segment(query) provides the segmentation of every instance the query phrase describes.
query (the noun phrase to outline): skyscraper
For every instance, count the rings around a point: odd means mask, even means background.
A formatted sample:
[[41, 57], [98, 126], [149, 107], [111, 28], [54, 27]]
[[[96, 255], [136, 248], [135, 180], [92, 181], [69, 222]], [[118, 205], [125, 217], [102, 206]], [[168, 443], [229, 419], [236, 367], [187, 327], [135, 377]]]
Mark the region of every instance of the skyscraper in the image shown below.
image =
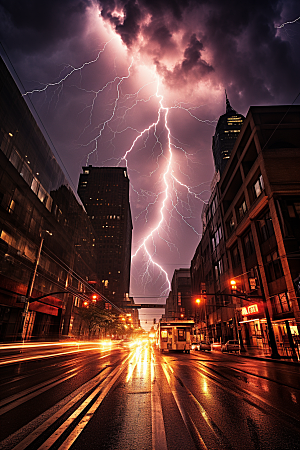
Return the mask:
[[78, 188], [78, 193], [84, 205], [92, 223], [96, 234], [96, 249], [98, 261], [97, 273], [103, 287], [103, 294], [115, 304], [121, 306], [124, 299], [129, 292], [131, 257], [132, 223], [129, 199], [129, 181], [126, 168], [118, 167], [95, 167], [91, 166], [83, 167], [83, 172], [80, 176]]
[[228, 99], [226, 91], [225, 90], [226, 102], [226, 113], [220, 117], [217, 124], [215, 133], [213, 137], [212, 147], [216, 172], [220, 171], [220, 175], [222, 174], [229, 158], [235, 142], [238, 135], [241, 129], [244, 120], [244, 116], [238, 113], [232, 108]]

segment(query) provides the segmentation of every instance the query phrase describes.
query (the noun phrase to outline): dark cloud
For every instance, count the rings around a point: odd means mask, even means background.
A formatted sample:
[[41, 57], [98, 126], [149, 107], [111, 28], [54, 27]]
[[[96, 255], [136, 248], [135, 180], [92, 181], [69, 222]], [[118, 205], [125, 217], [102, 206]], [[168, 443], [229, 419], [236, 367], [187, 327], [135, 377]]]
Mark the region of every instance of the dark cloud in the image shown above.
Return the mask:
[[91, 0], [55, 0], [47, 1], [33, 0], [29, 1], [7, 0], [1, 0], [0, 5], [1, 30], [0, 34], [2, 42], [8, 42], [10, 47], [16, 49], [30, 53], [42, 50], [45, 51], [55, 47], [59, 41], [67, 39], [80, 31], [84, 25], [82, 19], [86, 11], [86, 8], [91, 5]]
[[[291, 93], [297, 89], [300, 65], [298, 55], [294, 45], [290, 43], [290, 36], [278, 32], [277, 26], [281, 24], [287, 15], [291, 14], [290, 19], [300, 16], [300, 4], [295, 0], [283, 1], [274, 0], [243, 2], [216, 0], [165, 1], [139, 0], [119, 1], [114, 2], [101, 0], [99, 4], [104, 18], [108, 18], [125, 43], [129, 48], [143, 40], [142, 50], [153, 56], [153, 61], [161, 75], [165, 75], [165, 81], [173, 86], [182, 79], [184, 83], [200, 81], [207, 77], [208, 73], [214, 72], [213, 78], [216, 85], [221, 84], [226, 85], [236, 101], [244, 106], [248, 103], [269, 102], [281, 97], [278, 88], [279, 84], [285, 84], [287, 90]], [[177, 48], [177, 60], [171, 68], [164, 63], [165, 49]], [[185, 47], [179, 50], [175, 34], [180, 30], [187, 38]], [[113, 14], [116, 10], [123, 13], [122, 24], [114, 22]]]

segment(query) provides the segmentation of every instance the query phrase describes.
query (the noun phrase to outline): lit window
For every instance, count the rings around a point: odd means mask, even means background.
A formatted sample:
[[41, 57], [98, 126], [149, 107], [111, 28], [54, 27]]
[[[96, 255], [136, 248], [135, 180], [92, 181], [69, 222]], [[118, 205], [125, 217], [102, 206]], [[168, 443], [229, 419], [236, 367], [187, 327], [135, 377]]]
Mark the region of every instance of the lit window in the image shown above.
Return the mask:
[[255, 182], [253, 186], [254, 188], [254, 192], [256, 197], [258, 198], [264, 189], [264, 184], [263, 180], [262, 175], [260, 175], [256, 182]]

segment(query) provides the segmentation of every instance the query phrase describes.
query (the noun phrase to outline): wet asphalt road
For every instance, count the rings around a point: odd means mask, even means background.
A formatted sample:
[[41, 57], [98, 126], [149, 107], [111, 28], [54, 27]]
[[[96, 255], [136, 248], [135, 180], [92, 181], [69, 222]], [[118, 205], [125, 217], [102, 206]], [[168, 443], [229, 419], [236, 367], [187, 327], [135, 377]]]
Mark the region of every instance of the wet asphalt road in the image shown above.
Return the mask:
[[35, 345], [19, 347], [0, 346], [0, 380], [1, 384], [0, 403], [0, 449], [74, 449], [136, 450], [251, 449], [300, 449], [300, 366], [283, 364], [272, 361], [261, 361], [215, 352], [168, 353], [160, 354], [148, 341], [122, 342], [108, 343], [83, 343]]

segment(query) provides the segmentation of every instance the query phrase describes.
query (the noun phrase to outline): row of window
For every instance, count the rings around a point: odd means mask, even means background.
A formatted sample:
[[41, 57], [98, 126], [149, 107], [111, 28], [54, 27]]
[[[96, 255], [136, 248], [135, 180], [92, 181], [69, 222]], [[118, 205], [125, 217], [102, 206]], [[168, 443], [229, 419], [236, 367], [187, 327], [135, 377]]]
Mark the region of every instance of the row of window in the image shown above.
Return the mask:
[[[253, 201], [260, 196], [264, 189], [264, 183], [262, 175], [259, 175], [256, 179], [254, 183], [252, 183], [250, 190], [251, 195], [250, 196], [250, 201], [252, 196]], [[246, 201], [244, 195], [235, 208], [236, 216], [238, 223], [243, 219], [247, 212], [247, 206]], [[235, 225], [235, 220], [233, 215], [232, 213], [226, 223], [227, 232], [229, 236], [231, 235], [235, 228], [236, 224]]]
[[212, 246], [213, 252], [219, 244], [222, 238], [222, 229], [220, 224], [219, 224], [216, 231], [215, 232], [212, 237]]

